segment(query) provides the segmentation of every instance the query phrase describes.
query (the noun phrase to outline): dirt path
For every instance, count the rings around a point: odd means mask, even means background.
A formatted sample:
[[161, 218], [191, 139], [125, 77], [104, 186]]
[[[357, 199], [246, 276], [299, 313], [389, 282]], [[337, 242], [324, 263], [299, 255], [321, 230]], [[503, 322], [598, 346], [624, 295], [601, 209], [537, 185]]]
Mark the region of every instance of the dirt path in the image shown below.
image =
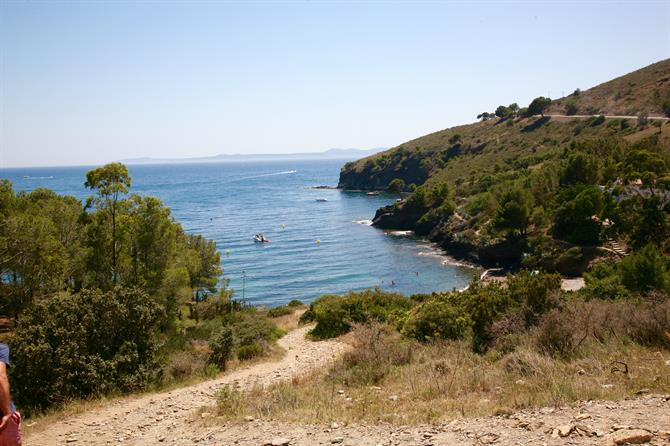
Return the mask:
[[289, 333], [277, 342], [286, 351], [286, 355], [278, 362], [262, 363], [224, 375], [220, 378], [168, 392], [120, 400], [107, 406], [70, 417], [40, 429], [28, 437], [24, 443], [28, 446], [79, 445], [117, 445], [193, 444], [197, 436], [192, 425], [195, 410], [213, 404], [216, 391], [226, 385], [238, 385], [240, 389], [248, 388], [257, 384], [266, 385], [276, 381], [302, 375], [318, 367], [322, 367], [345, 350], [346, 345], [337, 341], [309, 342], [304, 336], [309, 327], [303, 327]]
[[525, 410], [504, 416], [455, 420], [444, 424], [404, 427], [385, 424], [321, 425], [290, 424], [268, 420], [257, 420], [227, 424], [214, 417], [201, 418], [196, 410], [214, 404], [213, 394], [224, 385], [238, 385], [241, 389], [291, 378], [325, 366], [348, 347], [343, 343], [335, 341], [313, 343], [304, 339], [307, 326], [289, 333], [278, 342], [288, 353], [278, 362], [257, 364], [246, 369], [235, 371], [218, 379], [164, 393], [124, 399], [106, 406], [50, 424], [33, 433], [24, 444], [28, 446], [81, 445], [117, 445], [226, 446], [230, 445], [253, 446], [302, 446], [325, 445], [362, 446], [402, 445], [412, 446], [483, 445], [611, 445], [637, 441], [653, 445], [670, 445], [670, 395], [649, 395], [618, 402], [585, 402], [566, 407]]

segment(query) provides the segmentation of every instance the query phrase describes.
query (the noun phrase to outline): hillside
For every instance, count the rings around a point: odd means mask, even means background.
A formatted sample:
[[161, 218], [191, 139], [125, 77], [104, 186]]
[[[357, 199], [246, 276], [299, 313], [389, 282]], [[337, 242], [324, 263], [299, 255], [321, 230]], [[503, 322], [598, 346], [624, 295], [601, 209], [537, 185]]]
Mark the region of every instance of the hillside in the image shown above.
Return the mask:
[[[530, 245], [539, 238], [549, 236], [561, 244], [550, 249], [563, 251], [574, 246], [597, 246], [609, 238], [621, 239], [622, 243], [631, 243], [630, 234], [618, 233], [625, 225], [620, 215], [597, 208], [590, 215], [620, 222], [615, 231], [603, 229], [588, 241], [555, 234], [557, 210], [563, 203], [553, 200], [562, 190], [577, 185], [563, 178], [571, 157], [586, 157], [595, 171], [588, 180], [575, 182], [585, 185], [611, 188], [625, 180], [637, 180], [625, 176], [651, 169], [655, 178], [667, 175], [670, 146], [670, 123], [666, 120], [612, 118], [601, 116], [525, 116], [522, 111], [510, 117], [491, 119], [443, 130], [409, 141], [389, 150], [346, 165], [341, 170], [339, 188], [362, 190], [386, 189], [394, 179], [399, 179], [407, 192], [420, 188], [396, 206], [378, 211], [374, 224], [382, 228], [411, 229], [442, 244], [451, 254], [488, 265], [516, 265], [524, 255], [533, 254], [542, 257], [549, 248], [534, 251]], [[566, 101], [578, 101], [578, 112], [596, 112], [611, 115], [660, 114], [660, 101], [670, 98], [670, 60], [665, 60], [580, 93], [577, 98], [573, 97], [553, 101], [545, 113], [563, 114]], [[499, 220], [510, 190], [523, 190], [523, 228], [504, 228]], [[578, 274], [586, 267], [595, 253], [579, 257], [580, 268], [557, 268], [565, 273]], [[659, 157], [646, 163], [655, 167], [637, 165], [640, 158]], [[642, 153], [636, 159], [632, 153]], [[528, 191], [533, 197], [524, 197]], [[556, 269], [555, 260], [550, 269]]]
[[[576, 92], [567, 97], [554, 101], [548, 113], [562, 114], [596, 114], [617, 115], [636, 115], [643, 112], [651, 116], [663, 116], [663, 103], [670, 100], [670, 59], [666, 59], [641, 69], [609, 81], [583, 92]], [[573, 105], [572, 113], [568, 109], [568, 105]]]

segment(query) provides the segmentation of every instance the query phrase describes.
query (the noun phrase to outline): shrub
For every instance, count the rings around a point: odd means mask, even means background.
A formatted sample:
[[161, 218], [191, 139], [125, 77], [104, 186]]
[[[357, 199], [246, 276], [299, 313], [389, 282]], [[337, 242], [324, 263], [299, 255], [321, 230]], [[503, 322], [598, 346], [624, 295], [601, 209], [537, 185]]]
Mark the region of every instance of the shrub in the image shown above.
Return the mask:
[[254, 312], [242, 313], [238, 320], [232, 321], [231, 326], [236, 345], [241, 346], [257, 344], [262, 345], [266, 345], [275, 341], [285, 333], [274, 325], [274, 323], [261, 315]]
[[267, 312], [267, 316], [273, 318], [274, 318], [291, 314], [295, 311], [294, 307], [291, 307], [287, 305], [283, 305], [283, 306], [274, 307]]
[[537, 329], [535, 338], [537, 346], [541, 352], [557, 357], [567, 358], [573, 354], [575, 347], [574, 335], [575, 331], [573, 314], [555, 309], [544, 315]]
[[263, 354], [264, 350], [263, 346], [259, 342], [255, 342], [250, 344], [244, 344], [237, 347], [236, 352], [237, 356], [240, 361], [248, 360]]
[[653, 244], [649, 244], [642, 249], [624, 258], [620, 264], [621, 280], [622, 284], [629, 290], [646, 293], [652, 290], [667, 290], [670, 286], [670, 274], [667, 267], [667, 261], [664, 257]]
[[368, 324], [356, 326], [354, 330], [352, 349], [344, 355], [342, 362], [330, 373], [335, 380], [351, 386], [377, 384], [395, 367], [411, 363], [412, 357], [412, 344], [406, 340], [401, 339], [399, 334], [390, 326], [376, 322], [372, 322]]
[[361, 324], [370, 321], [388, 322], [395, 326], [399, 326], [407, 316], [408, 311], [413, 307], [414, 303], [406, 297], [400, 294], [385, 292], [378, 288], [359, 292], [350, 292], [343, 296], [331, 295], [325, 295], [319, 298], [312, 303], [308, 312], [300, 321], [316, 321], [317, 325], [310, 333], [314, 338], [323, 339], [336, 337], [350, 331], [353, 324]]
[[593, 127], [600, 125], [604, 123], [606, 119], [604, 115], [599, 115], [599, 116], [592, 118], [591, 117], [590, 124]]
[[574, 115], [577, 113], [578, 109], [576, 102], [577, 101], [571, 100], [567, 100], [565, 106], [565, 114], [568, 115]]
[[181, 381], [190, 377], [200, 375], [204, 373], [206, 362], [204, 356], [193, 352], [180, 350], [173, 353], [168, 359], [166, 364], [163, 369], [164, 373], [163, 379], [168, 382], [173, 381]]
[[158, 329], [165, 311], [152, 297], [135, 288], [116, 288], [106, 293], [96, 290], [85, 290], [76, 294], [63, 294], [37, 303], [22, 316], [11, 343], [13, 353], [12, 376], [14, 397], [26, 410], [46, 408], [55, 403], [61, 403], [71, 399], [106, 394], [110, 392], [123, 392], [141, 389], [156, 379], [160, 369], [157, 361]]
[[487, 350], [491, 344], [493, 340], [490, 329], [495, 320], [512, 306], [514, 302], [510, 298], [508, 290], [503, 288], [499, 283], [495, 282], [484, 285], [479, 282], [475, 282], [470, 285], [467, 291], [463, 292], [464, 296], [465, 308], [469, 314], [472, 321], [473, 339], [473, 350], [477, 352], [483, 352]]
[[230, 359], [232, 353], [234, 342], [233, 333], [230, 327], [223, 327], [215, 333], [209, 343], [211, 351], [209, 362], [216, 365], [221, 370], [225, 370], [227, 361]]
[[423, 342], [440, 339], [460, 339], [466, 334], [471, 324], [469, 316], [463, 312], [461, 293], [453, 292], [436, 295], [413, 309], [403, 327], [403, 332], [408, 336]]
[[296, 299], [292, 299], [294, 300], [289, 301], [287, 305], [289, 307], [299, 307], [304, 305], [302, 301]]
[[533, 273], [528, 271], [523, 271], [515, 275], [508, 276], [508, 288], [511, 299], [523, 305], [525, 315], [526, 326], [534, 325], [542, 314], [557, 306], [560, 301], [559, 293], [561, 285], [561, 277], [556, 274]]

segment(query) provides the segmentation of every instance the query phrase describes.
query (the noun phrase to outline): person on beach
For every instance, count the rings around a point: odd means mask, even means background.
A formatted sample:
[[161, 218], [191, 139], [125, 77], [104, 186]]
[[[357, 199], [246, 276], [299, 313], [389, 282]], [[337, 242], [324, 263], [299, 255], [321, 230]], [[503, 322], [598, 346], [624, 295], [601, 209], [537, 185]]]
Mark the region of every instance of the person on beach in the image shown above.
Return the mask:
[[0, 410], [2, 417], [0, 423], [0, 446], [16, 446], [21, 445], [21, 416], [15, 409], [14, 405], [11, 399], [9, 380], [7, 372], [10, 364], [9, 357], [10, 352], [8, 347], [5, 343], [0, 343]]

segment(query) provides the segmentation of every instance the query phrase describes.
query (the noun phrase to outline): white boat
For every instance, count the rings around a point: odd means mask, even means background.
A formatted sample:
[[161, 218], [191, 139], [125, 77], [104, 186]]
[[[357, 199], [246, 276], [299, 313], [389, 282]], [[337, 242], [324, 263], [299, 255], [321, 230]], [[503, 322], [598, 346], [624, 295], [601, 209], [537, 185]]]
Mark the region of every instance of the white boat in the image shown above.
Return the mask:
[[317, 198], [316, 201], [319, 202], [326, 202], [329, 201], [325, 198]]
[[270, 240], [261, 235], [255, 235], [254, 238], [254, 242], [257, 243], [269, 243], [270, 241]]

